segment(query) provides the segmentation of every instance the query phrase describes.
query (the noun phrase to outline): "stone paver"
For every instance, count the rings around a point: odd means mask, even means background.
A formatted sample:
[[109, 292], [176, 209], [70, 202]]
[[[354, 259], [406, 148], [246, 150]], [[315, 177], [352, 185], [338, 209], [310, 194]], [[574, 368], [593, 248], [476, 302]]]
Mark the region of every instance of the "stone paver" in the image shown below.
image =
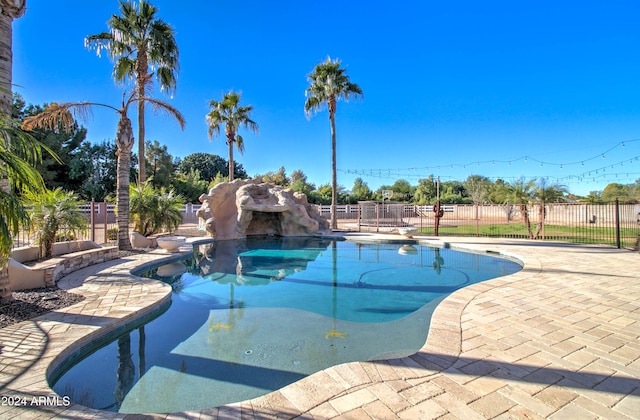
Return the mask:
[[169, 302], [171, 287], [159, 282], [130, 275], [130, 269], [166, 257], [156, 252], [141, 254], [83, 269], [63, 278], [62, 283], [87, 297], [82, 303], [0, 330], [0, 419], [25, 418], [125, 418], [209, 419], [254, 418], [351, 418], [355, 419], [436, 418], [604, 418], [619, 419], [640, 418], [640, 254], [606, 247], [515, 240], [447, 237], [443, 238], [418, 238], [427, 244], [502, 253], [523, 261], [524, 269], [513, 275], [470, 286], [451, 294], [435, 310], [426, 344], [417, 354], [401, 359], [351, 363], [329, 368], [265, 396], [240, 403], [192, 412], [138, 416], [106, 413], [69, 403], [49, 389], [45, 375], [83, 344]]

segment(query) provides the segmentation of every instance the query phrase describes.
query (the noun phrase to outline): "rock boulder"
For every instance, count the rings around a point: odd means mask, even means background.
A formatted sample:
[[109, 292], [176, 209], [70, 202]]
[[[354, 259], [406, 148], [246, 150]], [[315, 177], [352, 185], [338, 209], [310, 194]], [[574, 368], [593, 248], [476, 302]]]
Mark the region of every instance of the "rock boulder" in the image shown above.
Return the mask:
[[320, 230], [328, 230], [328, 222], [318, 212], [316, 207], [308, 203], [306, 195], [273, 184], [261, 183], [256, 180], [235, 180], [229, 183], [221, 183], [212, 188], [208, 194], [203, 194], [200, 198], [202, 206], [196, 213], [199, 218], [203, 220], [206, 231], [212, 236], [219, 240], [244, 238], [249, 235], [303, 236], [317, 234]]

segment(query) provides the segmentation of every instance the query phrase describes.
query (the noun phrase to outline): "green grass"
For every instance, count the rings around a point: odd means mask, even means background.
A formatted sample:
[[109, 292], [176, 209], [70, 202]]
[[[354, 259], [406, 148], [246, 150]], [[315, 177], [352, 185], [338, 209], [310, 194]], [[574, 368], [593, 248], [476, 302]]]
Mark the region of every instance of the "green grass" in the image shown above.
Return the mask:
[[[576, 243], [597, 244], [616, 246], [616, 233], [614, 227], [588, 226], [545, 225], [545, 240], [558, 240]], [[448, 236], [473, 236], [496, 237], [530, 238], [524, 223], [510, 223], [508, 224], [494, 224], [478, 225], [440, 226], [439, 235]], [[620, 228], [620, 234], [621, 246], [625, 248], [637, 248], [638, 235], [640, 235], [640, 227], [636, 228]], [[422, 228], [421, 233], [426, 234], [433, 234], [433, 227]], [[531, 229], [535, 233], [536, 226], [534, 224]]]

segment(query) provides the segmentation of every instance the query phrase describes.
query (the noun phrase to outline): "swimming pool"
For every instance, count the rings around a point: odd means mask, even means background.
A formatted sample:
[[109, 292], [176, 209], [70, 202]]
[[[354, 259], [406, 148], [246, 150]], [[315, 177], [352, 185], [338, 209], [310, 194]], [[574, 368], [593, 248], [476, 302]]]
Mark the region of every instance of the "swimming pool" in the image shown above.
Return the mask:
[[464, 286], [519, 271], [522, 266], [508, 259], [417, 245], [413, 243], [361, 243], [313, 238], [262, 238], [236, 241], [220, 241], [195, 247], [191, 257], [154, 268], [144, 275], [162, 279], [173, 286], [172, 304], [160, 317], [141, 325], [134, 325], [63, 372], [54, 372], [51, 378], [53, 390], [77, 403], [95, 408], [126, 413], [170, 412], [200, 409], [248, 399], [263, 395], [325, 368], [345, 362], [400, 357], [415, 353], [424, 345], [432, 311], [444, 296]]

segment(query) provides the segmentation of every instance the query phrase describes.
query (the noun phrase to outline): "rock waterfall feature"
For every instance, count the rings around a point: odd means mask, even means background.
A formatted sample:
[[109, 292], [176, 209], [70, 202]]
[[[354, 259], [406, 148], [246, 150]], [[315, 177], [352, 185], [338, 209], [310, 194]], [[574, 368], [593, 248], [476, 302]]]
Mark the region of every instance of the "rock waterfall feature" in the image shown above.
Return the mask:
[[319, 214], [316, 207], [308, 203], [306, 195], [283, 187], [254, 180], [235, 180], [227, 183], [221, 183], [212, 188], [208, 193], [200, 196], [202, 207], [195, 213], [204, 223], [206, 231], [212, 236], [219, 240], [244, 238], [249, 235], [305, 236], [317, 234], [322, 231], [328, 230], [328, 221]]

